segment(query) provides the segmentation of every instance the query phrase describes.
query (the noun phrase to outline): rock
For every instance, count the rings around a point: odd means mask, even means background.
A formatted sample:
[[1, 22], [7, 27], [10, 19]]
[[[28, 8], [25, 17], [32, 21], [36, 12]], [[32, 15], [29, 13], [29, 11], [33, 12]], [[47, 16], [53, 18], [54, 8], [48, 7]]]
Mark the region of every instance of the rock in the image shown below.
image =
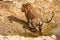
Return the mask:
[[52, 35], [52, 37], [46, 36], [41, 36], [36, 38], [26, 37], [16, 35], [10, 36], [4, 36], [0, 35], [0, 40], [57, 40], [55, 35]]

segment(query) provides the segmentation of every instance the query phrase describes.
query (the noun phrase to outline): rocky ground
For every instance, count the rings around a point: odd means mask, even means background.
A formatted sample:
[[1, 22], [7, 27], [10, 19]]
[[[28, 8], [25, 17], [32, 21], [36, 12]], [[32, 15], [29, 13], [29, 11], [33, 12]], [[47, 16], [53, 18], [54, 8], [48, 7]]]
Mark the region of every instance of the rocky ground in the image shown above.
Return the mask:
[[60, 31], [60, 8], [59, 10], [60, 6], [60, 1], [58, 0], [15, 0], [11, 1], [3, 0], [4, 1], [0, 1], [0, 35], [8, 36], [9, 35], [17, 35], [27, 37], [32, 37], [41, 36], [41, 35], [39, 31], [34, 32], [36, 33], [30, 31], [27, 27], [28, 27], [28, 25], [25, 15], [21, 10], [21, 7], [23, 3], [29, 2], [35, 7], [38, 14], [41, 15], [42, 15], [42, 17], [44, 21], [48, 21], [52, 16], [52, 12], [54, 12], [54, 16], [50, 23], [44, 23], [42, 27], [42, 35], [53, 35], [51, 34], [59, 35], [60, 33], [59, 29]]
[[16, 35], [12, 36], [4, 36], [0, 35], [0, 40], [57, 40], [56, 36], [54, 34], [52, 37], [46, 36], [42, 36], [33, 38], [29, 37], [20, 36]]

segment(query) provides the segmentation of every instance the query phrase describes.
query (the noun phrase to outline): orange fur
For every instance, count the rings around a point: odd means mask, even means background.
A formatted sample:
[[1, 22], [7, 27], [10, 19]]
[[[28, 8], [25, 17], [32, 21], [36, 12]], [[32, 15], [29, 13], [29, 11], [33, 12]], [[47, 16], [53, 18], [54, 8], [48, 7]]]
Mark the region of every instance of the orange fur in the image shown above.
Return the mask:
[[37, 13], [34, 9], [32, 5], [29, 3], [25, 3], [27, 4], [23, 4], [22, 7], [22, 11], [25, 12], [25, 15], [27, 19], [28, 23], [30, 23], [32, 28], [36, 28], [38, 25], [41, 30], [40, 25], [43, 25], [41, 24], [43, 23], [40, 24], [41, 21], [42, 23], [39, 13], [38, 15]]

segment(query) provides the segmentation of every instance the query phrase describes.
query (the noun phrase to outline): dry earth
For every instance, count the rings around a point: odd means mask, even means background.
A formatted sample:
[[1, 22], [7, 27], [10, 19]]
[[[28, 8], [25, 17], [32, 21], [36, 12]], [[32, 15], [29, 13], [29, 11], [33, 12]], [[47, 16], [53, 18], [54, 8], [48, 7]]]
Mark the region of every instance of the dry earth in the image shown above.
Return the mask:
[[[34, 32], [32, 32], [28, 29], [28, 24], [24, 13], [21, 11], [21, 7], [23, 3], [30, 2], [35, 7], [37, 12], [39, 15], [42, 15], [42, 17], [44, 21], [48, 21], [51, 18], [52, 15], [52, 12], [54, 12], [54, 16], [50, 23], [44, 23], [42, 27], [42, 35], [51, 35], [51, 34], [59, 35], [60, 34], [60, 31], [58, 31], [60, 29], [59, 25], [60, 26], [60, 1], [59, 0], [26, 0], [25, 2], [24, 0], [13, 0], [13, 1], [5, 1], [3, 0], [3, 1], [0, 1], [0, 35], [20, 35], [20, 36], [26, 36], [26, 37], [36, 37], [36, 36], [40, 36], [41, 35], [39, 31], [37, 31], [35, 33]], [[55, 30], [56, 28], [58, 29], [57, 31]], [[59, 28], [59, 29], [58, 29]]]

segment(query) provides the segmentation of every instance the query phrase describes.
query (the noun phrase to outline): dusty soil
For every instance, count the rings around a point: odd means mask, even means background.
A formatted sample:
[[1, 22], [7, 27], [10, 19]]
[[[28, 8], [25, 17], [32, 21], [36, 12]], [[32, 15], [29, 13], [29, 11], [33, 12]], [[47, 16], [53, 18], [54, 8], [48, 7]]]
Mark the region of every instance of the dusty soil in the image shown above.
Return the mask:
[[[60, 6], [60, 3], [59, 5], [60, 1], [58, 0], [50, 0], [52, 1], [48, 0], [25, 0], [27, 1], [22, 0], [18, 1], [12, 0], [14, 1], [9, 2], [11, 1], [0, 1], [0, 35], [14, 35], [27, 36], [25, 37], [31, 36], [29, 37], [33, 36], [31, 37], [35, 36], [33, 37], [38, 36], [40, 36], [41, 35], [39, 31], [33, 32], [30, 31], [28, 27], [29, 26], [26, 19], [24, 12], [21, 11], [21, 7], [24, 1], [24, 4], [25, 2], [29, 2], [35, 7], [38, 14], [41, 15], [42, 15], [42, 17], [44, 21], [48, 21], [51, 17], [52, 16], [52, 12], [54, 12], [54, 16], [50, 23], [44, 23], [42, 27], [42, 35], [46, 35], [57, 34], [51, 31], [53, 30], [53, 29], [59, 26], [56, 26], [59, 24], [60, 26], [59, 22], [60, 24], [60, 8], [59, 10]], [[31, 3], [31, 1], [32, 1], [32, 2]]]

